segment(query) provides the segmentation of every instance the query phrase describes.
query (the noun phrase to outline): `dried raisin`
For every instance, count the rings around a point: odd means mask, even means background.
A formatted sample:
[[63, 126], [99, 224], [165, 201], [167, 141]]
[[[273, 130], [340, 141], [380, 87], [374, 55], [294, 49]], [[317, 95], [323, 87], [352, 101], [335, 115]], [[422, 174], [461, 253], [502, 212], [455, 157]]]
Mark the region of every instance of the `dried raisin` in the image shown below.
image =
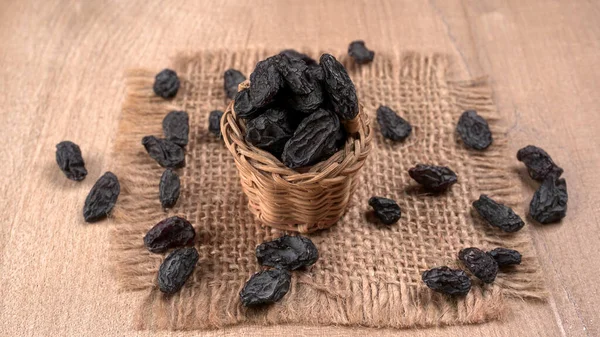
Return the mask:
[[70, 141], [64, 141], [56, 144], [56, 161], [59, 167], [68, 179], [79, 181], [83, 180], [86, 176], [87, 172], [80, 148], [78, 145]]
[[237, 117], [245, 119], [250, 119], [259, 115], [262, 111], [253, 106], [250, 99], [249, 89], [247, 88], [238, 92], [235, 97], [234, 102], [234, 111]]
[[375, 53], [367, 48], [363, 40], [358, 40], [350, 43], [348, 50], [348, 55], [354, 59], [357, 64], [364, 64], [372, 62], [374, 58]]
[[336, 60], [331, 54], [323, 54], [320, 59], [320, 64], [323, 69], [325, 85], [324, 85], [334, 112], [343, 120], [350, 120], [356, 117], [359, 111], [358, 102], [355, 87], [343, 65]]
[[269, 152], [275, 156], [280, 157], [284, 149], [286, 142], [292, 137], [294, 130], [288, 114], [284, 109], [277, 108], [267, 109], [266, 112], [255, 118], [248, 121], [246, 127], [245, 141], [257, 147]]
[[166, 139], [182, 147], [186, 146], [188, 144], [189, 132], [189, 117], [186, 111], [171, 111], [164, 118], [162, 123], [163, 133]]
[[422, 280], [428, 287], [435, 291], [451, 295], [464, 296], [471, 290], [471, 280], [463, 270], [453, 270], [446, 266], [441, 267], [433, 268], [422, 273]]
[[502, 267], [512, 265], [517, 265], [521, 263], [522, 256], [518, 251], [510, 249], [504, 248], [497, 248], [487, 253], [497, 262], [499, 267]]
[[377, 110], [377, 121], [379, 125], [382, 135], [386, 138], [395, 141], [402, 141], [407, 138], [410, 134], [412, 130], [411, 125], [405, 120], [401, 117], [397, 115], [395, 111], [388, 107], [381, 105]]
[[491, 283], [495, 280], [498, 270], [498, 264], [491, 255], [477, 248], [472, 247], [463, 249], [459, 252], [459, 258], [471, 273], [480, 279], [485, 283]]
[[377, 217], [383, 224], [388, 225], [395, 223], [400, 219], [401, 215], [401, 210], [398, 204], [394, 200], [382, 197], [378, 197], [374, 196], [369, 199], [368, 203], [373, 209]]
[[444, 166], [436, 166], [419, 164], [415, 167], [409, 169], [409, 175], [426, 189], [431, 191], [438, 192], [444, 191], [457, 182], [457, 176], [452, 170]]
[[276, 95], [279, 91], [283, 84], [283, 81], [281, 76], [277, 69], [277, 64], [281, 56], [279, 55], [275, 55], [257, 63], [256, 67], [250, 76], [250, 80], [249, 95], [252, 106], [258, 108], [263, 107], [272, 102]]
[[183, 218], [176, 216], [175, 216], [164, 219], [151, 228], [144, 237], [144, 244], [150, 252], [157, 253], [165, 252], [167, 249], [181, 246], [190, 245], [194, 243], [196, 233], [193, 227], [189, 221]]
[[477, 112], [473, 110], [468, 110], [462, 114], [456, 127], [456, 129], [464, 144], [469, 147], [478, 150], [483, 150], [489, 147], [492, 142], [492, 134], [486, 120], [477, 114]]
[[177, 249], [170, 253], [162, 263], [160, 266], [158, 276], [158, 283], [160, 291], [169, 294], [174, 294], [180, 290], [194, 270], [197, 262], [199, 259], [199, 255], [196, 249], [192, 247], [186, 247]]
[[208, 129], [211, 133], [220, 138], [222, 135], [221, 136], [220, 122], [223, 115], [223, 111], [217, 110], [215, 110], [210, 112], [209, 117], [209, 124]]
[[238, 85], [247, 79], [239, 70], [233, 69], [229, 69], [224, 72], [224, 88], [227, 98], [233, 99], [238, 91]]
[[529, 213], [533, 219], [542, 224], [548, 224], [557, 222], [566, 216], [568, 198], [567, 187], [565, 179], [559, 179], [553, 174], [549, 174], [535, 193], [530, 203]]
[[282, 55], [278, 55], [281, 57], [276, 58], [276, 66], [287, 88], [288, 88], [295, 94], [306, 95], [314, 90], [314, 83], [308, 78], [308, 67], [302, 59]]
[[289, 58], [296, 58], [301, 60], [305, 62], [308, 66], [317, 65], [318, 65], [317, 61], [308, 56], [308, 55], [304, 54], [292, 49], [287, 49], [280, 52], [280, 55], [283, 55]]
[[528, 170], [528, 172], [531, 178], [538, 181], [543, 181], [548, 175], [552, 174], [558, 177], [563, 173], [563, 169], [556, 165], [548, 153], [536, 146], [528, 145], [517, 152], [517, 159], [525, 164]]
[[161, 177], [159, 185], [159, 197], [161, 204], [162, 208], [169, 208], [173, 207], [176, 203], [179, 197], [180, 193], [180, 178], [172, 169], [168, 169], [164, 171]]
[[259, 263], [264, 266], [276, 267], [281, 269], [294, 270], [314, 264], [318, 259], [319, 256], [317, 248], [309, 238], [300, 236], [289, 236], [285, 235], [277, 239], [260, 244], [256, 249], [256, 256]]
[[99, 178], [94, 185], [86, 198], [83, 210], [83, 215], [86, 222], [95, 222], [104, 218], [109, 214], [115, 205], [120, 193], [120, 184], [117, 177], [111, 172], [107, 172]]
[[499, 228], [506, 232], [515, 232], [523, 228], [524, 222], [519, 215], [518, 215], [510, 208], [493, 200], [486, 195], [481, 195], [480, 198], [472, 203], [473, 206], [482, 217], [491, 225]]
[[247, 307], [273, 303], [278, 301], [289, 291], [291, 280], [291, 274], [289, 271], [282, 269], [272, 269], [255, 273], [246, 283], [240, 293], [240, 298], [243, 305]]
[[176, 96], [177, 93], [180, 86], [180, 81], [175, 71], [168, 69], [164, 69], [156, 75], [155, 80], [153, 87], [155, 94], [165, 99], [170, 99]]
[[163, 167], [172, 168], [179, 168], [185, 166], [185, 155], [183, 149], [178, 145], [166, 139], [160, 139], [153, 136], [146, 136], [142, 138], [142, 143], [149, 155]]

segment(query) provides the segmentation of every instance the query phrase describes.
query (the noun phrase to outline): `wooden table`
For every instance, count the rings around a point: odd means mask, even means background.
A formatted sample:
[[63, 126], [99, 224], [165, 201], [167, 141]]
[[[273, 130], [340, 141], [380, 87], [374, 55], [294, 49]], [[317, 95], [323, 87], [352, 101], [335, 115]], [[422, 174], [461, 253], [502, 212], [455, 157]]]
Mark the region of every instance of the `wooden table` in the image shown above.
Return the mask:
[[[493, 84], [497, 106], [508, 126], [513, 151], [530, 143], [544, 147], [565, 170], [570, 196], [568, 217], [558, 226], [530, 226], [551, 295], [548, 303], [519, 302], [506, 321], [473, 326], [401, 331], [332, 327], [248, 327], [220, 330], [215, 335], [280, 335], [285, 329], [289, 335], [360, 336], [367, 334], [491, 336], [600, 336], [600, 321], [597, 310], [600, 305], [598, 244], [600, 239], [599, 217], [600, 121], [600, 2], [580, 0], [448, 1], [372, 1], [314, 0], [294, 1], [110, 1], [10, 0], [0, 3], [0, 126], [2, 171], [0, 185], [0, 336], [117, 336], [149, 334], [132, 330], [130, 315], [135, 305], [130, 294], [117, 292], [109, 266], [107, 248], [110, 223], [83, 225], [79, 214], [87, 192], [100, 173], [111, 168], [110, 155], [124, 93], [123, 70], [133, 67], [164, 68], [177, 51], [210, 48], [241, 48], [259, 46], [299, 48], [305, 46], [342, 50], [353, 39], [364, 39], [374, 51], [442, 51], [456, 55], [460, 78], [472, 78], [487, 74]], [[91, 176], [82, 183], [67, 182], [57, 168], [54, 159], [55, 144], [67, 138], [81, 144]], [[524, 182], [522, 212], [526, 207], [533, 188]]]

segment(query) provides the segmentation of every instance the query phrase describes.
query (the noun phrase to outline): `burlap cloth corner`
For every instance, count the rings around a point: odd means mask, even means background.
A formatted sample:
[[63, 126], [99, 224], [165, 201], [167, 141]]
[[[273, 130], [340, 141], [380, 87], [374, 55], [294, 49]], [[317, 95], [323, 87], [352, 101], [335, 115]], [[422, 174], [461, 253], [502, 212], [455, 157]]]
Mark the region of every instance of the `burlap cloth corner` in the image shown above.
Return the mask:
[[[509, 169], [511, 157], [505, 153], [506, 139], [499, 125], [490, 89], [484, 80], [457, 82], [449, 79], [450, 59], [447, 55], [408, 53], [397, 55], [378, 54], [373, 64], [357, 68], [344, 56], [339, 58], [347, 66], [357, 88], [359, 97], [375, 128], [374, 147], [362, 171], [359, 186], [343, 219], [330, 229], [309, 235], [320, 250], [320, 260], [309, 270], [294, 273], [290, 291], [280, 303], [260, 310], [247, 310], [240, 305], [238, 292], [251, 274], [260, 270], [253, 251], [258, 243], [281, 236], [283, 232], [261, 226], [248, 211], [233, 160], [222, 142], [207, 131], [209, 111], [225, 108], [222, 74], [227, 68], [235, 68], [249, 74], [257, 62], [271, 54], [264, 50], [204, 52], [178, 56], [173, 67], [182, 77], [182, 86], [176, 100], [168, 102], [154, 96], [151, 88], [156, 71], [133, 70], [126, 73], [127, 91], [115, 147], [117, 169], [122, 185], [122, 195], [114, 214], [117, 224], [112, 234], [110, 247], [116, 276], [124, 291], [138, 291], [140, 303], [133, 321], [137, 329], [211, 329], [244, 323], [261, 324], [295, 323], [313, 325], [334, 324], [400, 328], [475, 323], [500, 318], [505, 311], [507, 297], [543, 298], [545, 293], [527, 228], [516, 234], [502, 233], [486, 225], [472, 211], [471, 202], [483, 193], [508, 204], [516, 204], [520, 193], [513, 183], [517, 181]], [[509, 272], [501, 272], [494, 284], [484, 285], [476, 281], [472, 290], [465, 298], [453, 299], [431, 291], [420, 280], [422, 271], [434, 266], [447, 265], [458, 267], [456, 253], [468, 245], [489, 249], [500, 246], [517, 249], [523, 253], [523, 263]], [[182, 215], [193, 223], [198, 235], [196, 246], [200, 255], [197, 268], [179, 294], [168, 297], [156, 290], [156, 274], [165, 255], [149, 253], [144, 247], [142, 239], [148, 229], [161, 219], [174, 214]], [[140, 142], [144, 135], [161, 135], [161, 120], [172, 109], [186, 110], [190, 115], [190, 142], [187, 147], [186, 167], [181, 169], [182, 195], [175, 209], [164, 213], [158, 199], [158, 182], [163, 170], [147, 156]], [[475, 109], [489, 121], [494, 135], [493, 147], [484, 152], [469, 151], [461, 144], [454, 131], [459, 115], [466, 109]], [[419, 162], [447, 165], [459, 175], [459, 181], [448, 193], [437, 195], [424, 194], [408, 177], [407, 170]], [[393, 143], [382, 138], [374, 121], [376, 109], [381, 103], [389, 106], [413, 124], [413, 133], [404, 143]], [[366, 221], [367, 199], [373, 195], [386, 196], [398, 201], [404, 213], [398, 225], [383, 229]]]

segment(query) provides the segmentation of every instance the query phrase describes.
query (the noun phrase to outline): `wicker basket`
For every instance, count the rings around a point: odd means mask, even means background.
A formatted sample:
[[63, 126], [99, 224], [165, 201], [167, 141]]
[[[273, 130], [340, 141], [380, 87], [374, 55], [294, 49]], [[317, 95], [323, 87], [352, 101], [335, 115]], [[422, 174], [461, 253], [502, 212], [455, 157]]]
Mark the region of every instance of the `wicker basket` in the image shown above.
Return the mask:
[[221, 120], [221, 128], [225, 144], [233, 156], [240, 176], [242, 188], [249, 200], [249, 209], [262, 223], [275, 228], [303, 233], [312, 232], [332, 226], [341, 218], [358, 183], [358, 173], [369, 153], [372, 134], [367, 117], [360, 106], [358, 117], [343, 124], [349, 136], [345, 147], [326, 160], [299, 172], [286, 167], [275, 157], [269, 153], [246, 143], [244, 139], [245, 125], [243, 121], [236, 118], [232, 102], [227, 108]]

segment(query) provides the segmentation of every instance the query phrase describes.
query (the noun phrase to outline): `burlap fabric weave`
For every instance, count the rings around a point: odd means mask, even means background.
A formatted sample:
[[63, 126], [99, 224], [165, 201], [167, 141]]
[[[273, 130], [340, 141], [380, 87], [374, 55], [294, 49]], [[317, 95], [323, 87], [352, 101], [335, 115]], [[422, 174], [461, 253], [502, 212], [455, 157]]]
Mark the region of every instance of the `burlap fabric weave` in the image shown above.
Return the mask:
[[[180, 75], [183, 84], [176, 99], [170, 102], [157, 98], [151, 90], [156, 70], [133, 70], [126, 74], [127, 94], [116, 142], [116, 161], [122, 186], [122, 194], [114, 215], [117, 222], [112, 237], [111, 249], [117, 278], [125, 291], [136, 291], [140, 298], [133, 324], [140, 329], [208, 329], [238, 324], [335, 324], [401, 328], [423, 326], [474, 323], [500, 318], [506, 309], [507, 297], [543, 298], [544, 293], [527, 227], [519, 233], [506, 234], [487, 226], [473, 211], [470, 203], [483, 193], [511, 205], [518, 201], [519, 190], [512, 184], [518, 180], [509, 168], [514, 158], [504, 152], [506, 140], [497, 120], [490, 90], [484, 81], [455, 82], [449, 79], [451, 63], [447, 56], [410, 53], [399, 55], [377, 54], [374, 64], [357, 68], [345, 57], [341, 57], [356, 85], [360, 99], [374, 127], [373, 149], [361, 173], [359, 185], [342, 220], [332, 228], [310, 235], [320, 252], [320, 260], [310, 269], [293, 273], [291, 289], [281, 302], [266, 308], [245, 310], [240, 304], [238, 293], [249, 276], [260, 269], [253, 252], [258, 243], [281, 236], [283, 232], [261, 226], [247, 209], [247, 199], [242, 192], [233, 160], [221, 141], [207, 131], [208, 115], [211, 110], [225, 108], [222, 73], [231, 67], [250, 73], [256, 62], [271, 54], [260, 49], [241, 52], [217, 51], [178, 56], [173, 67]], [[500, 274], [492, 285], [482, 285], [478, 280], [465, 298], [454, 299], [431, 291], [421, 282], [421, 273], [431, 267], [445, 265], [460, 267], [456, 260], [457, 251], [470, 245], [487, 249], [503, 246], [520, 250], [524, 257], [522, 265]], [[196, 230], [200, 259], [193, 274], [178, 295], [164, 296], [156, 287], [157, 270], [165, 255], [149, 253], [144, 247], [142, 239], [148, 229], [161, 219], [175, 214], [189, 218]], [[181, 170], [182, 194], [176, 208], [167, 212], [162, 211], [158, 198], [158, 181], [163, 171], [144, 151], [140, 139], [146, 135], [161, 135], [161, 120], [172, 109], [186, 110], [190, 115], [190, 142], [187, 148], [186, 167]], [[454, 130], [459, 116], [464, 109], [475, 109], [490, 122], [495, 141], [489, 150], [482, 152], [467, 150], [460, 142]], [[447, 194], [431, 195], [418, 188], [406, 171], [417, 163], [449, 165], [458, 175], [460, 180]], [[393, 143], [381, 137], [374, 114], [381, 103], [389, 106], [413, 124], [413, 133], [404, 143]], [[387, 228], [369, 222], [367, 199], [375, 194], [397, 200], [403, 212], [400, 222]]]

